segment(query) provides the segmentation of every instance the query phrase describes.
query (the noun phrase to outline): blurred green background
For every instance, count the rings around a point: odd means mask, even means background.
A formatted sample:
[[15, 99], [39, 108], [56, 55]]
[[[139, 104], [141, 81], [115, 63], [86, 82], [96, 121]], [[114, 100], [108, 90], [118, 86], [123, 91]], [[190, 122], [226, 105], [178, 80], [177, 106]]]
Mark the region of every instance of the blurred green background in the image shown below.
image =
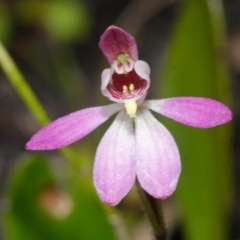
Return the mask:
[[[108, 65], [98, 46], [99, 37], [108, 26], [114, 24], [125, 29], [137, 38], [140, 59], [147, 61], [151, 68], [151, 79], [152, 83], [147, 99], [180, 96], [199, 96], [212, 98], [221, 101], [230, 107], [234, 113], [234, 120], [227, 125], [205, 130], [191, 128], [169, 120], [163, 117], [157, 116], [169, 129], [178, 144], [182, 162], [182, 173], [176, 193], [162, 203], [171, 240], [240, 240], [240, 197], [239, 186], [240, 180], [239, 121], [240, 107], [238, 103], [240, 99], [240, 4], [238, 0], [187, 0], [183, 1], [169, 0], [138, 0], [132, 1], [88, 0], [1, 0], [0, 5], [0, 40], [16, 63], [22, 75], [9, 71], [4, 52], [0, 47], [0, 64], [3, 70], [0, 74], [0, 204], [1, 225], [0, 240], [53, 240], [57, 239], [86, 240], [144, 240], [153, 239], [151, 227], [146, 218], [135, 188], [123, 200], [117, 207], [112, 208], [101, 203], [92, 184], [92, 168], [96, 148], [102, 136], [111, 122], [112, 118], [84, 139], [61, 151], [27, 152], [24, 148], [25, 143], [40, 127], [48, 122], [48, 117], [54, 119], [80, 109], [110, 103], [100, 92], [100, 74]], [[34, 102], [37, 98], [44, 108]], [[29, 92], [28, 86], [34, 93], [33, 97]]]

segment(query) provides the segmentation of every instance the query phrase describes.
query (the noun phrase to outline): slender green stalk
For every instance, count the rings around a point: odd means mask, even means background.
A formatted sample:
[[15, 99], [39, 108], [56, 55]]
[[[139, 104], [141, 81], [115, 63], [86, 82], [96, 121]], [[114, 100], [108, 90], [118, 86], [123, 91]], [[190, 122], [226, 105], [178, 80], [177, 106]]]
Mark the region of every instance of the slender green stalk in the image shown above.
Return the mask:
[[136, 184], [139, 194], [141, 200], [148, 217], [150, 222], [152, 225], [154, 231], [155, 239], [158, 240], [166, 240], [167, 238], [167, 233], [166, 229], [163, 215], [162, 211], [161, 202], [160, 200], [154, 198], [142, 189], [137, 179]]
[[30, 111], [36, 119], [41, 125], [46, 125], [49, 121], [49, 119], [46, 113], [34, 94], [15, 64], [10, 56], [5, 49], [1, 42], [0, 43], [0, 63], [4, 72], [15, 89]]
[[[8, 79], [19, 95], [20, 97], [28, 108], [39, 124], [42, 126], [46, 125], [50, 120], [50, 119], [44, 109], [40, 102], [38, 100], [25, 79], [4, 47], [0, 41], [0, 64], [4, 72], [8, 78]], [[65, 147], [66, 148], [60, 149], [60, 150], [67, 159], [71, 162], [73, 166], [78, 168], [80, 164], [79, 158], [73, 150]]]

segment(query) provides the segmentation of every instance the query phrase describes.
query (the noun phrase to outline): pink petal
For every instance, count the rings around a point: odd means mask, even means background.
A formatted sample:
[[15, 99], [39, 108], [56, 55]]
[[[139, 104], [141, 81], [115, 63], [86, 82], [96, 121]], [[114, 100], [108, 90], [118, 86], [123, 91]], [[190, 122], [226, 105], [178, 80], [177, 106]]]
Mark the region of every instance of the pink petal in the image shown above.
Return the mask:
[[156, 198], [164, 199], [171, 195], [174, 191], [178, 182], [179, 177], [181, 170], [180, 156], [179, 155], [178, 148], [172, 136], [166, 128], [159, 122], [158, 122], [148, 110], [140, 110], [135, 120], [136, 127], [135, 131], [136, 137], [136, 153], [137, 157], [136, 164], [136, 171], [138, 179], [142, 188], [151, 195]]
[[198, 128], [209, 128], [229, 122], [232, 118], [232, 113], [230, 109], [226, 106], [220, 102], [208, 98], [192, 97], [178, 97], [174, 98], [171, 98], [159, 100], [153, 100], [144, 102], [143, 104], [145, 107], [157, 112], [167, 117], [184, 124]]
[[106, 69], [102, 72], [101, 77], [101, 90], [103, 95], [107, 97], [111, 97], [111, 95], [108, 90], [107, 87], [110, 82], [110, 81], [112, 77], [112, 72], [110, 68]]
[[110, 26], [102, 35], [100, 39], [99, 46], [104, 54], [108, 60], [111, 65], [115, 59], [116, 60], [119, 54], [126, 54], [130, 56], [133, 60], [137, 60], [138, 58], [137, 46], [135, 40], [135, 38], [128, 33], [122, 29], [115, 26]]
[[[134, 63], [134, 69], [136, 72], [139, 77], [140, 75], [140, 78], [146, 80], [147, 82], [147, 84], [144, 90], [145, 90], [145, 93], [147, 93], [147, 91], [150, 85], [150, 71], [151, 73], [149, 65], [144, 61], [140, 60], [139, 60]], [[143, 98], [144, 100], [145, 98], [145, 97]], [[144, 95], [146, 96], [146, 94]]]
[[104, 122], [111, 116], [118, 111], [125, 107], [119, 104], [110, 104], [112, 105], [84, 109], [70, 114], [60, 118], [51, 123], [40, 130], [32, 137], [26, 145], [26, 149], [31, 150], [48, 150], [60, 148], [70, 144], [82, 138], [88, 134]]
[[94, 166], [94, 183], [98, 193], [102, 201], [110, 205], [114, 205], [118, 204], [131, 188], [134, 182], [135, 178], [135, 143], [133, 127], [133, 122], [131, 118], [127, 115], [125, 111], [121, 111], [117, 116], [110, 128], [106, 132], [99, 145], [97, 151]]
[[144, 61], [140, 60], [137, 60], [134, 64], [134, 70], [136, 71], [137, 75], [141, 76], [140, 77], [148, 82], [150, 82], [150, 68], [148, 64]]

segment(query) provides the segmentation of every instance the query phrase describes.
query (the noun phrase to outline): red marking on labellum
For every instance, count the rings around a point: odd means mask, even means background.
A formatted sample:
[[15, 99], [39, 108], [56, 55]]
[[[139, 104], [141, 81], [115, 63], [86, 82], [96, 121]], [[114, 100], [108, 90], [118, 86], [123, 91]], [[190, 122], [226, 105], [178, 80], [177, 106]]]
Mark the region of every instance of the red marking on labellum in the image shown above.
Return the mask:
[[[115, 72], [112, 76], [111, 84], [107, 87], [112, 96], [119, 99], [129, 99], [137, 96], [142, 95], [147, 85], [147, 81], [138, 76], [134, 69], [133, 70], [125, 74], [119, 74]], [[132, 91], [131, 92], [129, 88], [131, 84], [134, 86], [134, 90]], [[123, 86], [126, 86], [128, 90], [125, 93], [123, 90]]]

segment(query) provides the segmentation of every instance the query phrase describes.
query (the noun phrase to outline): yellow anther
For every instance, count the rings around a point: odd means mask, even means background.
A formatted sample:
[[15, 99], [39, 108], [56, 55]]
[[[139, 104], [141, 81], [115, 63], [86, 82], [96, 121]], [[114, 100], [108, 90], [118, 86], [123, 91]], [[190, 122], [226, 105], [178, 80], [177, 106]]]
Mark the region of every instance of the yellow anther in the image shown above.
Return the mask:
[[123, 88], [122, 92], [124, 93], [127, 93], [128, 91], [128, 89], [126, 85], [123, 85], [122, 90]]
[[129, 89], [131, 92], [134, 90], [134, 85], [132, 84], [130, 84]]

